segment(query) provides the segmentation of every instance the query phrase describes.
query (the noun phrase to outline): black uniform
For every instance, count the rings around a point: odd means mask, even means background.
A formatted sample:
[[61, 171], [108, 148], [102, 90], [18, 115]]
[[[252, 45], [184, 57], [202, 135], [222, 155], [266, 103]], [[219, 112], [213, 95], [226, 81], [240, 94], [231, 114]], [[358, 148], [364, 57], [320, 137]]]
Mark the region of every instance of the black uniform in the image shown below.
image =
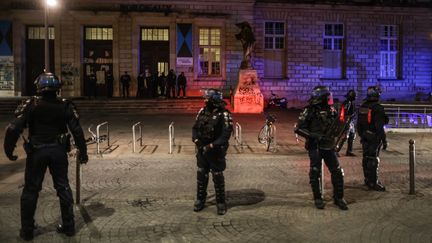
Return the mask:
[[[335, 150], [335, 129], [332, 129], [338, 118], [338, 114], [332, 105], [328, 105], [326, 100], [322, 102], [311, 102], [300, 115], [295, 132], [306, 138], [305, 148], [307, 149], [310, 160], [310, 169], [309, 176], [316, 207], [320, 209], [324, 209], [324, 203], [322, 199], [322, 194], [320, 184], [322, 160], [323, 159], [331, 174], [331, 178], [334, 193], [333, 196], [335, 204], [344, 210], [348, 209], [344, 197], [344, 186], [343, 171], [339, 163]], [[318, 86], [320, 87], [314, 88], [322, 91], [325, 87]]]
[[365, 184], [371, 189], [381, 191], [385, 191], [385, 188], [378, 179], [379, 159], [379, 152], [384, 140], [386, 144], [386, 138], [384, 128], [385, 123], [386, 125], [386, 115], [383, 106], [379, 103], [379, 99], [375, 97], [368, 97], [360, 107], [358, 114], [357, 130], [360, 137], [363, 151], [363, 158], [362, 163], [365, 181]]
[[34, 218], [39, 192], [42, 188], [42, 184], [47, 167], [52, 177], [55, 188], [60, 201], [61, 214], [63, 224], [62, 233], [70, 234], [74, 234], [75, 230], [74, 225], [73, 202], [72, 193], [68, 179], [68, 168], [67, 151], [70, 150], [70, 143], [68, 134], [68, 127], [74, 138], [75, 143], [80, 152], [80, 160], [84, 163], [88, 161], [86, 145], [82, 128], [79, 123], [77, 110], [72, 102], [65, 99], [61, 100], [56, 97], [55, 93], [50, 93], [41, 97], [33, 97], [27, 101], [24, 105], [18, 108], [16, 112], [16, 118], [7, 126], [4, 144], [4, 149], [8, 157], [12, 160], [18, 158], [13, 153], [14, 148], [19, 137], [25, 128], [29, 128], [29, 133], [28, 142], [24, 143], [27, 156], [25, 174], [25, 183], [21, 198], [21, 237], [29, 239], [33, 238]]
[[338, 151], [340, 151], [345, 141], [348, 140], [347, 142], [348, 146], [347, 145], [346, 155], [349, 156], [354, 156], [353, 151], [353, 144], [355, 137], [355, 127], [354, 123], [355, 113], [355, 104], [353, 99], [347, 98], [342, 104], [340, 111], [340, 113], [344, 113], [343, 114], [339, 114], [339, 119], [344, 119], [348, 121], [346, 129], [343, 133], [344, 137], [345, 136], [338, 145]]
[[176, 82], [176, 75], [173, 70], [170, 70], [168, 74], [166, 80], [167, 78], [167, 89], [166, 94], [167, 98], [175, 98], [176, 96], [175, 92]]
[[128, 98], [129, 96], [129, 89], [131, 80], [131, 76], [126, 72], [121, 76], [120, 80], [122, 85], [122, 90], [123, 98]]
[[197, 200], [195, 204], [195, 211], [200, 211], [204, 206], [207, 194], [208, 176], [211, 170], [216, 194], [216, 200], [219, 214], [224, 214], [226, 210], [225, 203], [225, 189], [223, 172], [226, 167], [226, 162], [225, 158], [229, 143], [228, 142], [232, 132], [232, 118], [230, 112], [226, 110], [223, 101], [219, 101], [221, 102], [215, 105], [210, 102], [207, 103], [206, 107], [202, 108], [199, 112], [192, 130], [192, 140], [197, 145], [198, 149], [196, 156], [198, 169], [197, 172]]

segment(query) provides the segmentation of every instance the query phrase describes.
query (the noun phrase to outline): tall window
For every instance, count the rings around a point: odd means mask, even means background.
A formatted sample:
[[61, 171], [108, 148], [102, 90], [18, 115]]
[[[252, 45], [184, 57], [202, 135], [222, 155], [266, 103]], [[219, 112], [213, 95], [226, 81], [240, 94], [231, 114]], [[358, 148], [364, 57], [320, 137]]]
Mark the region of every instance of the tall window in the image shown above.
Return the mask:
[[199, 74], [204, 76], [209, 75], [221, 75], [221, 30], [218, 28], [200, 28], [199, 31]]
[[[34, 26], [30, 26], [32, 27], [28, 27], [28, 39], [45, 39], [45, 29], [44, 27]], [[48, 28], [49, 36], [48, 34], [49, 39], [54, 40], [55, 38], [55, 36], [54, 27], [50, 27]]]
[[398, 49], [398, 30], [397, 26], [393, 25], [384, 25], [380, 27], [380, 78], [397, 78], [398, 62], [397, 63]]
[[113, 40], [113, 29], [110, 27], [86, 27], [85, 30], [85, 39], [88, 40]]
[[342, 78], [343, 74], [343, 55], [344, 45], [343, 47], [344, 39], [344, 28], [343, 24], [324, 24], [323, 49], [323, 78]]
[[265, 22], [265, 29], [264, 48], [267, 49], [284, 49], [285, 35], [285, 26], [283, 22]]

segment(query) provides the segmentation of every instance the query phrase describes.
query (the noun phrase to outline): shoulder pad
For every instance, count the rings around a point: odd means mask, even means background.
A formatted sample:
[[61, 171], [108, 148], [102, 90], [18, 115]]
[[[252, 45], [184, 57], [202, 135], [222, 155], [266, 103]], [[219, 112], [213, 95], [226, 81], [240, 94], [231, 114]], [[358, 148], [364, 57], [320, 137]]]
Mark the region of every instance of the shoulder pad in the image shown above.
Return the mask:
[[65, 99], [63, 97], [62, 102], [65, 104], [66, 108], [66, 112], [71, 111], [72, 114], [74, 118], [79, 119], [79, 115], [77, 109], [75, 105], [71, 100]]
[[19, 117], [20, 116], [29, 110], [36, 102], [38, 98], [37, 96], [32, 96], [32, 97], [26, 100], [27, 101], [22, 101], [22, 103], [18, 105], [18, 106], [14, 112], [15, 117]]
[[197, 114], [196, 119], [197, 121], [200, 114], [201, 115], [204, 111], [204, 107], [200, 109]]

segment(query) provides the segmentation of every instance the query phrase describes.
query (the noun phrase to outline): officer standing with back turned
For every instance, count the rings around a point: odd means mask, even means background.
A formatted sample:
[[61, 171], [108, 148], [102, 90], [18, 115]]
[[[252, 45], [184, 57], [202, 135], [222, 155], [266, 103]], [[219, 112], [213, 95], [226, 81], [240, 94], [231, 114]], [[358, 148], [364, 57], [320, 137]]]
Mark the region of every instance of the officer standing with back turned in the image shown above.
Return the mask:
[[364, 181], [369, 189], [379, 191], [385, 191], [385, 187], [381, 183], [378, 178], [379, 161], [379, 153], [382, 145], [387, 147], [386, 136], [384, 129], [387, 118], [383, 107], [379, 102], [381, 91], [378, 86], [370, 86], [367, 90], [367, 97], [360, 107], [358, 113], [358, 117], [357, 130], [361, 140], [363, 155], [362, 163], [364, 175]]
[[335, 134], [336, 129], [332, 129], [338, 121], [338, 115], [333, 105], [332, 95], [327, 86], [316, 86], [313, 90], [309, 103], [300, 115], [295, 131], [298, 134], [306, 138], [305, 148], [307, 149], [310, 160], [310, 169], [309, 176], [315, 204], [316, 208], [320, 209], [324, 209], [325, 205], [323, 199], [320, 185], [321, 181], [321, 168], [323, 159], [331, 174], [331, 179], [333, 187], [333, 196], [334, 204], [342, 210], [348, 210], [347, 203], [344, 198], [344, 177], [343, 170], [340, 165], [335, 150], [335, 138], [338, 134]]
[[220, 215], [224, 215], [227, 210], [225, 200], [225, 185], [223, 172], [226, 167], [226, 161], [225, 157], [229, 144], [228, 142], [232, 132], [232, 118], [230, 112], [225, 107], [225, 102], [223, 101], [222, 94], [219, 90], [213, 89], [209, 89], [205, 91], [205, 107], [200, 110], [198, 114], [192, 130], [192, 140], [196, 145], [198, 149], [196, 156], [197, 158], [197, 199], [194, 204], [194, 211], [197, 212], [202, 210], [205, 206], [209, 176], [211, 171], [215, 189], [217, 212]]
[[72, 193], [68, 179], [68, 166], [67, 153], [70, 149], [70, 136], [67, 129], [72, 133], [76, 146], [79, 150], [78, 159], [82, 164], [88, 161], [87, 149], [82, 128], [79, 123], [78, 113], [73, 103], [67, 100], [57, 98], [57, 94], [61, 87], [61, 81], [52, 73], [43, 73], [36, 78], [35, 83], [39, 97], [35, 96], [29, 99], [15, 111], [16, 118], [7, 126], [4, 143], [4, 150], [10, 161], [18, 158], [13, 152], [17, 142], [24, 129], [28, 127], [28, 142], [25, 138], [24, 148], [27, 154], [25, 174], [25, 182], [21, 197], [21, 224], [20, 237], [25, 240], [32, 240], [35, 227], [34, 217], [39, 193], [41, 189], [46, 169], [49, 168], [60, 204], [62, 223], [57, 226], [57, 232], [70, 236], [75, 235], [75, 228]]

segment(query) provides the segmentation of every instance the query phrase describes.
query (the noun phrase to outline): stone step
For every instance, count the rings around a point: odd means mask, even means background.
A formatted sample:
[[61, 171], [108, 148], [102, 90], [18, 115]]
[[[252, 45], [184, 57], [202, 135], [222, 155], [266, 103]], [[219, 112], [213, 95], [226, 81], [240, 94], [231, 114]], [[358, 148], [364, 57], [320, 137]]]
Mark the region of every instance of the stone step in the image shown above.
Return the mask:
[[[92, 100], [84, 99], [71, 99], [77, 107], [80, 114], [91, 114], [96, 113], [100, 115], [104, 113], [111, 114], [132, 114], [165, 113], [196, 113], [204, 104], [204, 100], [201, 98], [181, 98], [177, 99], [110, 99], [112, 100], [104, 99], [96, 99]], [[0, 99], [0, 114], [12, 114], [20, 103], [29, 97], [22, 97], [22, 99], [16, 98], [9, 98], [11, 99], [4, 98]], [[230, 105], [227, 105], [228, 109], [232, 109]], [[229, 104], [229, 99], [224, 100]]]

